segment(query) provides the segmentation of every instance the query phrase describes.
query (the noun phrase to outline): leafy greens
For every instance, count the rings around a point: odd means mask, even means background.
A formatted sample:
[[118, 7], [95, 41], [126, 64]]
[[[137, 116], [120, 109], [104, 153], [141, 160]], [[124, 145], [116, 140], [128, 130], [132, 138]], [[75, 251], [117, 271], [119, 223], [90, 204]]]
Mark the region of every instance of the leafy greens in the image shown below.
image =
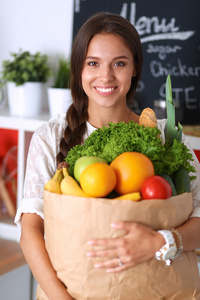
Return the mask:
[[[124, 152], [133, 151], [139, 152], [145, 154], [152, 161], [155, 170], [155, 174], [160, 175], [164, 172], [171, 175], [181, 167], [185, 168], [188, 172], [195, 172], [195, 168], [188, 162], [193, 160], [192, 155], [187, 147], [179, 141], [174, 140], [173, 144], [169, 143], [162, 145], [162, 142], [159, 136], [161, 134], [160, 130], [156, 127], [153, 128], [141, 126], [131, 120], [128, 124], [121, 122], [115, 124], [110, 122], [107, 127], [105, 126], [94, 131], [85, 141], [83, 145], [77, 145], [69, 151], [65, 161], [69, 163], [69, 172], [71, 176], [73, 176], [74, 166], [77, 159], [83, 156], [95, 156], [103, 158], [110, 164], [117, 156]], [[190, 178], [194, 180], [194, 176]]]

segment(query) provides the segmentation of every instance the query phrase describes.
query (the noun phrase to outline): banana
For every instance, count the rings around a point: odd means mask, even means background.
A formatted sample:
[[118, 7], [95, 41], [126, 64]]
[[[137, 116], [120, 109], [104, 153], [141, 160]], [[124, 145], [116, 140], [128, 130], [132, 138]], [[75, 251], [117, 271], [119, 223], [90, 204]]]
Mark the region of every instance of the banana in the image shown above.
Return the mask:
[[92, 197], [90, 196], [84, 192], [74, 178], [70, 176], [68, 172], [68, 168], [63, 167], [65, 168], [62, 169], [63, 171], [64, 178], [62, 180], [60, 185], [61, 193], [67, 195], [82, 197]]
[[60, 185], [60, 183], [63, 178], [63, 176], [62, 169], [59, 170], [57, 169], [55, 174], [45, 185], [44, 189], [49, 191], [53, 193], [61, 194]]
[[138, 192], [133, 192], [135, 193], [130, 193], [122, 195], [123, 196], [119, 196], [115, 198], [113, 199], [115, 200], [126, 200], [137, 201], [141, 200], [141, 194]]
[[63, 168], [62, 166], [62, 170], [64, 178], [68, 176], [70, 176], [68, 170], [68, 166], [64, 166]]

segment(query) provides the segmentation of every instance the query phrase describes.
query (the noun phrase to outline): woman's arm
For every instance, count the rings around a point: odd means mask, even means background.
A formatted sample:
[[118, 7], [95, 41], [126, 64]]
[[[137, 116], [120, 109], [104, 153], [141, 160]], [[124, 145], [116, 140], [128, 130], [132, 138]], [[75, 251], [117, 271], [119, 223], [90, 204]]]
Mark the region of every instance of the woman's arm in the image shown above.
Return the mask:
[[198, 217], [194, 217], [190, 219], [187, 222], [181, 226], [177, 228], [177, 230], [180, 234], [182, 238], [183, 246], [183, 251], [187, 251], [192, 250], [199, 248], [200, 248], [200, 218]]
[[62, 282], [58, 279], [55, 271], [53, 268], [46, 250], [44, 240], [44, 222], [41, 217], [36, 214], [25, 213], [22, 216], [21, 224], [22, 230], [20, 242], [22, 250], [29, 266], [34, 276], [49, 299], [50, 300], [56, 300], [60, 299], [65, 300], [70, 300], [74, 299], [70, 296]]
[[[100, 259], [95, 265], [95, 267], [100, 268], [106, 268], [108, 272], [119, 272], [134, 266], [135, 265], [148, 260], [154, 257], [156, 251], [160, 249], [165, 243], [165, 241], [162, 235], [148, 227], [138, 223], [132, 222], [118, 222], [120, 223], [111, 224], [112, 227], [118, 230], [124, 230], [126, 231], [125, 235], [119, 238], [111, 239], [96, 239], [89, 241], [89, 244], [96, 246], [102, 246], [106, 248], [103, 250], [96, 250], [85, 253], [89, 257], [96, 257], [103, 258], [104, 262]], [[175, 229], [180, 233], [183, 243], [183, 251], [193, 250], [200, 247], [200, 218], [192, 218], [183, 225]], [[119, 261], [119, 257], [122, 264], [123, 265], [119, 265]]]

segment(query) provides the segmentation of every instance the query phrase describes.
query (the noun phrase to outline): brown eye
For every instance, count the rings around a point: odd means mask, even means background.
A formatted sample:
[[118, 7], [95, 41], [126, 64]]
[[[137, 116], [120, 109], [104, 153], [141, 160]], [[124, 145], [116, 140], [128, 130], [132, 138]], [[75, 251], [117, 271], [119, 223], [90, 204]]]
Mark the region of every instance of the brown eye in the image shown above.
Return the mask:
[[113, 65], [116, 66], [120, 66], [118, 67], [125, 66], [125, 63], [122, 61], [118, 61], [120, 62], [117, 62]]
[[93, 61], [87, 63], [89, 64], [87, 65], [92, 66], [97, 66], [99, 64], [97, 62]]

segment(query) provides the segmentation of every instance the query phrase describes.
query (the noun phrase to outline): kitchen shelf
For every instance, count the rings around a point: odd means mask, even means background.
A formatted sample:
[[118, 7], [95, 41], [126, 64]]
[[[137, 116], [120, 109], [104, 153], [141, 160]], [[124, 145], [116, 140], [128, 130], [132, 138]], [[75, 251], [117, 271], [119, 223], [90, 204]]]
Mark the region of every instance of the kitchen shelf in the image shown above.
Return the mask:
[[[31, 118], [17, 117], [10, 115], [8, 107], [4, 107], [0, 109], [0, 128], [6, 129], [17, 130], [18, 132], [18, 164], [17, 171], [18, 175], [17, 186], [17, 207], [19, 206], [22, 198], [24, 177], [25, 171], [27, 153], [30, 141], [32, 134], [36, 129], [49, 120], [50, 116], [48, 111], [45, 111], [40, 115], [35, 118], [29, 117]], [[19, 241], [19, 231], [16, 225], [12, 222], [4, 222], [3, 219], [0, 223], [0, 238], [15, 240]]]
[[25, 259], [22, 252], [20, 245], [16, 242], [0, 239], [0, 246], [1, 250], [0, 259], [0, 276], [17, 268], [18, 268], [26, 263]]
[[16, 130], [20, 130], [32, 132], [34, 131], [45, 122], [51, 117], [49, 117], [49, 113], [44, 111], [43, 113], [36, 118], [31, 117], [29, 118], [19, 117], [11, 116], [7, 107], [6, 107], [0, 110], [0, 128], [11, 129]]

